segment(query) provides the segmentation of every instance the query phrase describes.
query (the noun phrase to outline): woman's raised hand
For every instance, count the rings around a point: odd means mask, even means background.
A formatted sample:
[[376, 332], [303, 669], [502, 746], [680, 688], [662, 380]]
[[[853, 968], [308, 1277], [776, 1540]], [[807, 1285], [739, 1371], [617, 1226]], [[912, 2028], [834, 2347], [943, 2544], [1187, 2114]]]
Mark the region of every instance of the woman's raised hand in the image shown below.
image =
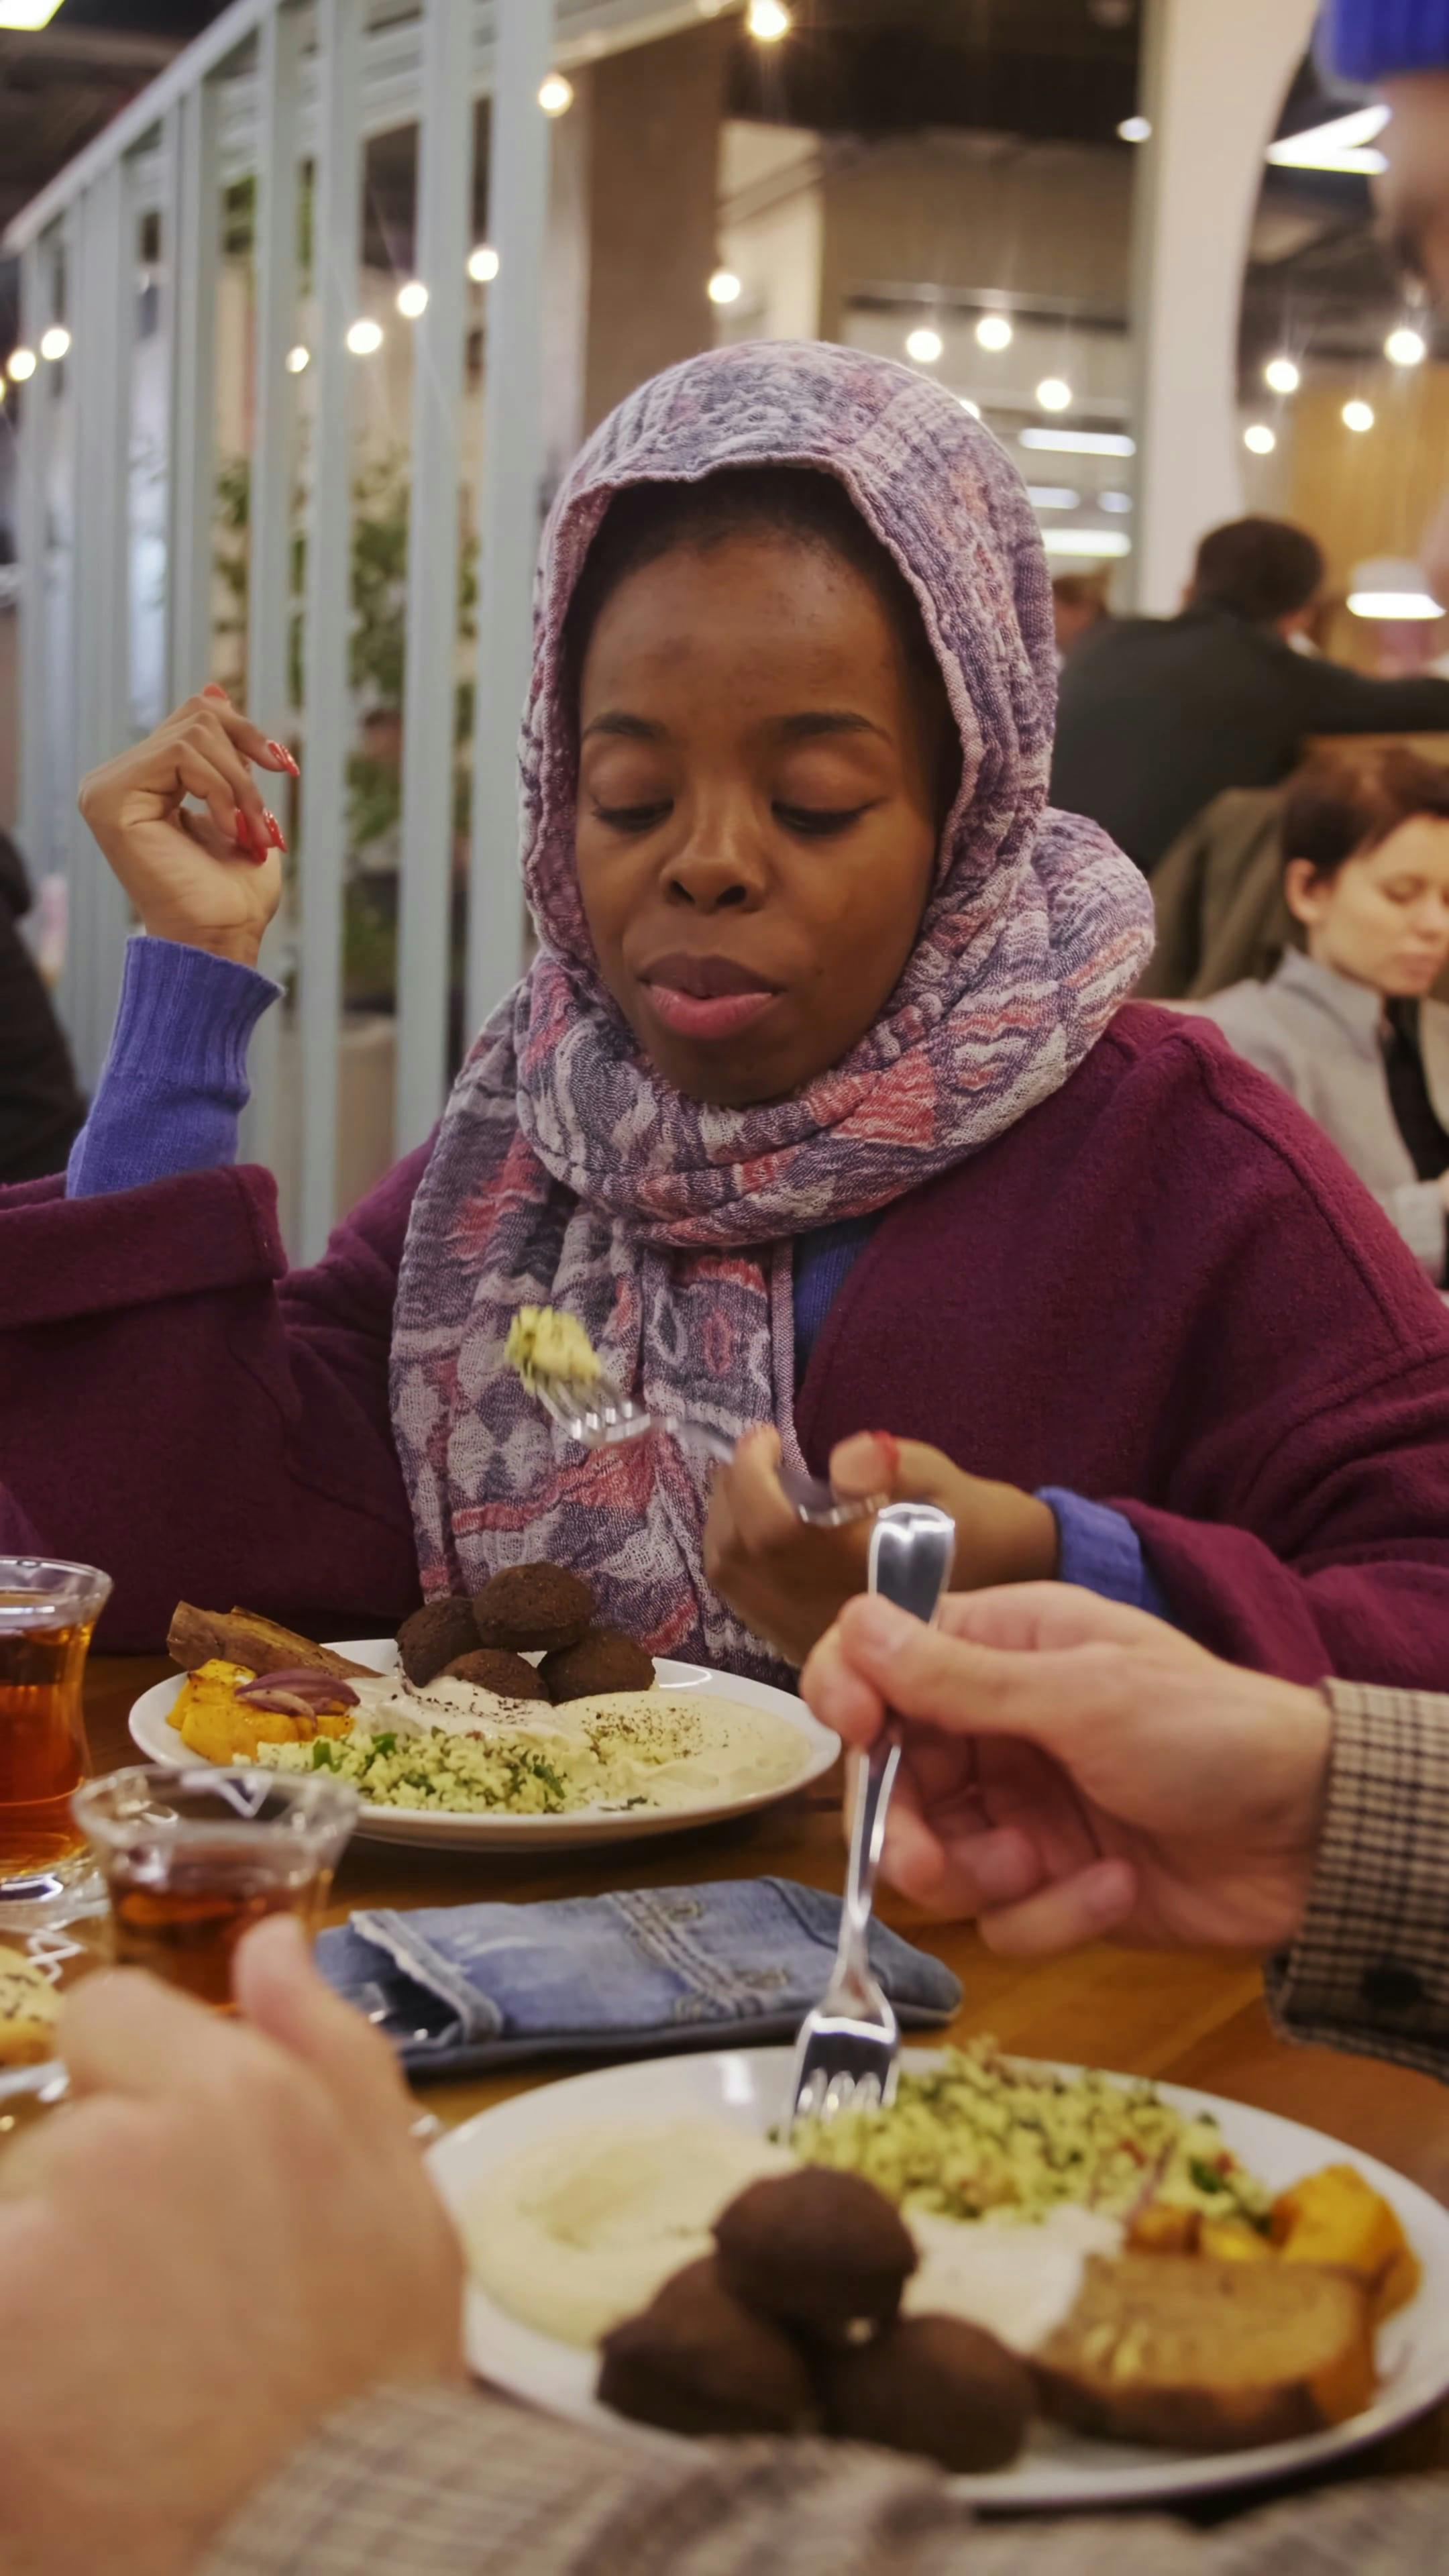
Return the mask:
[[283, 835], [259, 792], [251, 767], [296, 775], [292, 754], [262, 735], [215, 684], [174, 711], [152, 734], [82, 780], [79, 810], [150, 935], [194, 946], [251, 966], [281, 898]]
[[[780, 1443], [776, 1431], [765, 1427], [742, 1440], [731, 1464], [716, 1478], [705, 1534], [705, 1566], [711, 1583], [747, 1625], [790, 1662], [800, 1665], [848, 1600], [866, 1586], [870, 1525], [864, 1520], [833, 1531], [803, 1525], [779, 1483]], [[830, 1463], [833, 1488], [841, 1496], [929, 1501], [948, 1511], [958, 1527], [954, 1583], [958, 1589], [1047, 1578], [1057, 1571], [1058, 1527], [1050, 1507], [1018, 1488], [967, 1475], [936, 1449], [883, 1434], [859, 1434], [837, 1446]]]

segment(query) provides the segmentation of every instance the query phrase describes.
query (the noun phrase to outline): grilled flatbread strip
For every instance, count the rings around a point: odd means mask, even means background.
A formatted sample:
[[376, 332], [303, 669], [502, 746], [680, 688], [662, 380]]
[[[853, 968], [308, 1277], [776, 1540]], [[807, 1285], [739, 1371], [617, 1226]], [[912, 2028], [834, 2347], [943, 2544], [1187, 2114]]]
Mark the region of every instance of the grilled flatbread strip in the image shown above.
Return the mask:
[[338, 1677], [368, 1676], [371, 1669], [283, 1628], [259, 1615], [236, 1606], [228, 1613], [204, 1611], [184, 1602], [177, 1605], [168, 1636], [168, 1650], [177, 1663], [190, 1672], [213, 1658], [235, 1663], [261, 1676], [286, 1669], [317, 1668]]

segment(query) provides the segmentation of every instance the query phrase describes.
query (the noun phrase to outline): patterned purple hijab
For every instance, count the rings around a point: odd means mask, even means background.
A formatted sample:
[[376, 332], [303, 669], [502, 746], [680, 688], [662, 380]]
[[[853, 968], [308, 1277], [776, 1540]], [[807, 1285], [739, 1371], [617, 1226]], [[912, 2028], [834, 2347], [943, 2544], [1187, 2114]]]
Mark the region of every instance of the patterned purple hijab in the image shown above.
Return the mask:
[[[484, 1029], [459, 1077], [412, 1213], [393, 1326], [393, 1415], [427, 1594], [476, 1590], [492, 1570], [522, 1560], [562, 1560], [593, 1582], [605, 1617], [661, 1652], [776, 1678], [780, 1669], [707, 1586], [701, 1558], [708, 1473], [663, 1439], [584, 1456], [534, 1407], [503, 1360], [508, 1324], [521, 1303], [551, 1303], [578, 1316], [617, 1381], [649, 1402], [695, 1411], [731, 1438], [772, 1421], [795, 1462], [791, 1238], [886, 1206], [989, 1143], [1067, 1080], [1134, 983], [1151, 949], [1151, 906], [1143, 878], [1093, 824], [1045, 809], [1056, 688], [1052, 606], [1046, 562], [1022, 482], [995, 439], [943, 390], [902, 366], [824, 344], [752, 344], [690, 360], [633, 393], [589, 440], [560, 493], [545, 533], [536, 593], [534, 667], [522, 745], [523, 874], [543, 946], [534, 966]], [[614, 493], [636, 482], [696, 481], [726, 466], [808, 466], [835, 474], [912, 585], [960, 730], [964, 765], [918, 945], [882, 1016], [841, 1062], [790, 1098], [741, 1110], [705, 1106], [673, 1092], [653, 1070], [600, 981], [582, 913], [574, 857], [576, 750], [561, 690], [563, 621], [589, 547]]]

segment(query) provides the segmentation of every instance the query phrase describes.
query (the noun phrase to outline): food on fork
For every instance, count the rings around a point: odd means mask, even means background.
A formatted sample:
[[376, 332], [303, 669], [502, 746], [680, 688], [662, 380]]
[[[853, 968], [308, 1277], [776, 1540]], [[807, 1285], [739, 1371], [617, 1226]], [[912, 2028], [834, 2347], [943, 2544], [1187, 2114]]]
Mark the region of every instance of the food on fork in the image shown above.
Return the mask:
[[505, 1357], [531, 1395], [542, 1382], [593, 1385], [602, 1377], [602, 1366], [582, 1325], [574, 1317], [551, 1307], [522, 1306], [514, 1317], [505, 1343]]
[[314, 1668], [345, 1678], [373, 1678], [370, 1668], [287, 1630], [260, 1615], [235, 1606], [229, 1613], [204, 1611], [182, 1601], [174, 1612], [166, 1644], [174, 1661], [190, 1672], [213, 1660], [244, 1667], [250, 1677], [260, 1677], [277, 1671]]
[[495, 1647], [475, 1647], [444, 1667], [444, 1677], [469, 1684], [506, 1699], [524, 1702], [548, 1702], [550, 1694], [537, 1668], [520, 1655]]
[[470, 1598], [453, 1596], [433, 1600], [407, 1618], [397, 1633], [398, 1657], [407, 1680], [425, 1686], [457, 1659], [477, 1649], [481, 1642]]
[[595, 1614], [596, 1602], [589, 1585], [566, 1568], [547, 1563], [513, 1565], [493, 1575], [472, 1603], [480, 1643], [520, 1653], [562, 1651], [581, 1642]]
[[576, 1645], [547, 1653], [538, 1671], [549, 1698], [556, 1705], [604, 1694], [651, 1689], [655, 1681], [654, 1662], [647, 1650], [618, 1631], [604, 1627], [591, 1627]]
[[617, 2327], [604, 2338], [598, 2390], [601, 2401], [627, 2416], [680, 2434], [786, 2434], [801, 2428], [814, 2411], [814, 2391], [807, 2361], [785, 2333], [737, 2299], [724, 2286], [714, 2264], [706, 2258], [671, 2278], [643, 2313]]
[[23, 1951], [0, 1944], [0, 2068], [19, 2068], [43, 2063], [55, 2054], [59, 1998], [56, 1988], [39, 1964]]
[[733, 2294], [783, 2321], [835, 2336], [862, 2320], [878, 2325], [895, 2316], [906, 2280], [917, 2269], [917, 2249], [897, 2210], [883, 2194], [853, 2174], [806, 2166], [794, 2173], [753, 2183], [719, 2216], [714, 2229], [721, 2280]]
[[923, 2314], [895, 2319], [865, 2344], [848, 2343], [822, 2357], [820, 2366], [826, 2429], [836, 2436], [926, 2457], [959, 2474], [1000, 2470], [1018, 2457], [1035, 2409], [1033, 2381], [1028, 2367], [989, 2333], [957, 2317]]
[[1114, 2260], [1092, 2258], [1075, 2308], [1032, 2358], [1046, 2414], [1086, 2434], [1202, 2452], [1248, 2448], [1312, 2433], [1343, 2422], [1370, 2404], [1376, 2384], [1371, 2308], [1363, 2284], [1344, 2272], [1310, 2265], [1218, 2263], [1203, 2257], [1128, 2254]]

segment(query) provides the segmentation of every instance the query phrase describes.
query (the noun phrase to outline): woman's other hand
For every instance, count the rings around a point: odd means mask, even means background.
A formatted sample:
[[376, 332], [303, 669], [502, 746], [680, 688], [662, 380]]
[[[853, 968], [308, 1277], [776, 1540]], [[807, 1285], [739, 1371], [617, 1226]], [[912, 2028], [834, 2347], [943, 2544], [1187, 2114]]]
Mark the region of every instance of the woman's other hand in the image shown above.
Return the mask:
[[[705, 1534], [705, 1565], [710, 1582], [744, 1622], [787, 1660], [800, 1665], [850, 1598], [866, 1588], [870, 1522], [825, 1531], [802, 1523], [778, 1480], [781, 1449], [777, 1431], [764, 1427], [741, 1441], [734, 1460], [716, 1479]], [[934, 1448], [881, 1434], [859, 1434], [836, 1447], [830, 1463], [832, 1485], [839, 1496], [934, 1502], [950, 1514], [958, 1529], [954, 1581], [958, 1589], [1047, 1578], [1057, 1570], [1057, 1524], [1048, 1505], [1014, 1487], [969, 1476]]]
[[268, 740], [231, 705], [224, 691], [214, 685], [173, 712], [151, 735], [92, 772], [82, 781], [78, 801], [83, 817], [149, 934], [252, 965], [281, 898], [283, 837], [253, 778], [252, 767], [295, 775], [297, 765], [281, 745]]
[[812, 1710], [857, 1750], [872, 1743], [888, 1705], [904, 1722], [905, 1757], [888, 1822], [882, 1869], [900, 1891], [942, 1918], [976, 1918], [990, 1947], [1015, 1956], [1050, 1955], [1108, 1935], [1134, 1944], [1275, 1949], [1299, 1928], [1314, 1863], [1331, 1752], [1332, 1716], [1318, 1692], [1223, 1664], [1166, 1624], [1072, 1586], [1032, 1585], [947, 1599], [933, 1629], [876, 1600], [852, 1602], [810, 1660], [801, 1685]]

